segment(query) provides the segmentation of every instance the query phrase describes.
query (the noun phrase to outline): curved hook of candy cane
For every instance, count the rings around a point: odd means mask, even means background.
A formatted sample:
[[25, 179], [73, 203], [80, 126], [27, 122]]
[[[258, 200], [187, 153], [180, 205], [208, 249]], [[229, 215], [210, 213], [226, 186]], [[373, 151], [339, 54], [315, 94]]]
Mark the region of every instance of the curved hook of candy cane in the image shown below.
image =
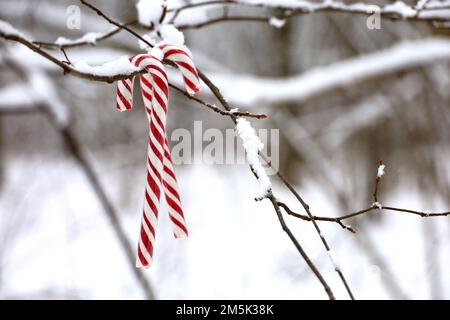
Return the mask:
[[[125, 111], [129, 110], [133, 108], [133, 94], [134, 82], [135, 76], [127, 79], [120, 80], [117, 82], [116, 99], [116, 108], [120, 111]], [[149, 56], [145, 54], [140, 54], [130, 57], [129, 60], [133, 65], [140, 65], [141, 61]]]
[[191, 95], [199, 92], [201, 84], [199, 77], [191, 56], [188, 51], [173, 45], [163, 44], [157, 46], [163, 53], [165, 59], [172, 61], [177, 65], [183, 76], [186, 91]]

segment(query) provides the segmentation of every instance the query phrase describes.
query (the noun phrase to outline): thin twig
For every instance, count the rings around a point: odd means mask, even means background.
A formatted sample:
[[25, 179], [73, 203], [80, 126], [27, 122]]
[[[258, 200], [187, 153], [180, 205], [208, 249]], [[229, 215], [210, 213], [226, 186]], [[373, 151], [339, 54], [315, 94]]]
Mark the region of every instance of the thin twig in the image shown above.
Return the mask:
[[[61, 48], [65, 49], [84, 46], [92, 46], [93, 44], [92, 42], [88, 41], [83, 41], [75, 42], [64, 44], [58, 44], [50, 42], [37, 41], [33, 41], [32, 43], [39, 46], [40, 47], [48, 49], [61, 49]], [[100, 36], [95, 39], [95, 43], [108, 39], [119, 33], [122, 29], [121, 27], [117, 27], [112, 30]], [[132, 24], [138, 23], [136, 19], [130, 21], [123, 24], [125, 26], [134, 25]]]
[[[355, 234], [355, 230], [350, 226], [344, 225], [341, 221], [369, 213], [374, 210], [379, 210], [380, 212], [389, 211], [406, 213], [419, 216], [424, 218], [431, 217], [441, 217], [450, 216], [450, 211], [438, 212], [428, 212], [383, 205], [378, 202], [379, 183], [382, 177], [377, 175], [376, 177], [373, 195], [374, 202], [369, 207], [350, 213], [338, 217], [316, 216], [305, 215], [292, 211], [285, 202], [278, 201], [278, 205], [284, 209], [291, 216], [307, 221], [322, 221], [339, 223], [337, 224]], [[292, 192], [296, 192], [294, 188], [280, 175], [280, 177], [289, 187]], [[310, 207], [302, 200], [306, 207], [305, 210]], [[384, 164], [380, 160], [380, 165]]]
[[61, 50], [64, 55], [66, 59], [67, 64], [69, 64], [70, 66], [71, 62], [70, 59], [68, 57], [66, 52], [64, 48], [61, 48]]
[[121, 29], [125, 30], [146, 44], [150, 47], [154, 46], [146, 40], [133, 30], [128, 27], [127, 25], [123, 24], [120, 23], [110, 18], [95, 6], [84, 0], [80, 0], [81, 3], [89, 8], [95, 12], [100, 16], [109, 22], [109, 23], [114, 25]]
[[216, 106], [207, 102], [206, 102], [201, 99], [189, 94], [189, 93], [174, 85], [170, 84], [169, 85], [169, 86], [178, 92], [179, 92], [189, 99], [195, 101], [200, 104], [210, 109], [215, 112], [220, 114], [224, 116], [229, 116], [233, 114], [234, 115], [238, 117], [247, 117], [259, 119], [263, 119], [267, 118], [267, 114], [255, 114], [248, 112], [243, 112], [235, 111], [237, 112], [228, 111], [224, 111]]
[[318, 279], [322, 285], [328, 296], [330, 300], [335, 300], [335, 297], [330, 287], [323, 277], [322, 275], [306, 253], [292, 232], [287, 225], [282, 215], [280, 208], [276, 199], [273, 194], [269, 194], [267, 198], [270, 200], [274, 208], [278, 218], [281, 226], [283, 230], [288, 236], [293, 243], [300, 254], [309, 267]]
[[[333, 259], [330, 252], [331, 251], [330, 247], [318, 225], [314, 216], [311, 212], [309, 206], [295, 189], [287, 180], [281, 173], [277, 172], [278, 177], [282, 180], [285, 185], [291, 192], [294, 196], [300, 203], [307, 214], [307, 216], [312, 223], [321, 241], [331, 260]], [[352, 300], [354, 300], [354, 296], [352, 291], [340, 267], [335, 264], [335, 261], [332, 261], [335, 271], [339, 276], [348, 294]], [[269, 163], [264, 157], [262, 158], [267, 162], [265, 163]], [[283, 208], [287, 207], [284, 203]]]

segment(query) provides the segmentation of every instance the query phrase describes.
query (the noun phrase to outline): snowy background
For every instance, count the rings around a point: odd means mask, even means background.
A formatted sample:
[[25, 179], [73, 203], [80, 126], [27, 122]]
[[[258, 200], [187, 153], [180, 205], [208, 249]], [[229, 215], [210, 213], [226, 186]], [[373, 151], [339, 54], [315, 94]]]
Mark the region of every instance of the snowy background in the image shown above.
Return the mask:
[[[143, 282], [150, 285], [158, 299], [327, 299], [325, 292], [284, 233], [269, 201], [254, 202], [259, 186], [246, 165], [193, 164], [175, 166], [191, 237], [184, 242], [173, 239], [163, 203], [157, 237], [154, 265], [138, 281], [117, 230], [124, 230], [134, 255], [139, 231], [144, 188], [147, 123], [139, 98], [133, 111], [123, 113], [115, 112], [115, 85], [90, 81], [63, 74], [60, 69], [23, 46], [0, 38], [0, 299], [146, 299]], [[386, 163], [386, 173], [380, 184], [380, 202], [399, 207], [428, 211], [445, 211], [450, 208], [450, 29], [438, 28], [425, 21], [382, 19], [380, 30], [368, 30], [364, 14], [318, 12], [299, 15], [283, 23], [277, 20], [224, 22], [183, 31], [186, 43], [193, 53], [195, 63], [215, 81], [233, 107], [268, 115], [268, 120], [249, 119], [254, 127], [279, 129], [280, 170], [292, 182], [316, 215], [337, 216], [369, 206], [379, 159]], [[354, 235], [336, 224], [319, 223], [357, 299], [449, 299], [450, 291], [450, 217], [423, 218], [401, 213], [375, 211], [348, 221], [358, 232]], [[0, 1], [0, 17], [35, 40], [63, 43], [91, 32], [108, 32], [112, 26], [77, 1]], [[180, 127], [192, 131], [194, 121], [202, 121], [203, 128], [233, 129], [233, 123], [227, 118], [202, 107], [173, 91], [168, 125], [169, 133]], [[67, 49], [69, 60], [97, 65], [142, 51], [137, 40], [124, 32], [94, 45]], [[340, 299], [348, 297], [311, 224], [286, 215], [290, 227]], [[136, 1], [103, 1], [91, 2], [122, 23], [137, 19]], [[223, 14], [223, 4], [183, 11], [177, 19], [178, 26], [200, 22]], [[228, 14], [280, 16], [282, 9], [230, 6]], [[68, 30], [66, 7], [75, 4], [81, 7], [81, 30]], [[272, 176], [273, 191], [294, 210], [301, 211], [291, 194]], [[112, 222], [97, 191], [100, 187], [121, 219]], [[398, 3], [391, 9], [407, 17], [411, 13]], [[169, 8], [197, 1], [169, 0]], [[431, 0], [430, 5], [450, 7], [450, 3]], [[68, 143], [67, 132], [76, 140], [77, 150]], [[100, 186], [95, 186], [85, 166], [89, 167]], [[148, 31], [135, 23], [132, 27], [143, 35]], [[214, 101], [205, 88], [199, 97]], [[82, 166], [75, 154], [81, 154], [85, 162]], [[380, 7], [391, 3], [375, 1]], [[60, 50], [53, 53], [64, 60]], [[450, 18], [446, 10], [439, 13]], [[280, 0], [272, 3], [294, 3]], [[405, 5], [416, 6], [412, 0]]]

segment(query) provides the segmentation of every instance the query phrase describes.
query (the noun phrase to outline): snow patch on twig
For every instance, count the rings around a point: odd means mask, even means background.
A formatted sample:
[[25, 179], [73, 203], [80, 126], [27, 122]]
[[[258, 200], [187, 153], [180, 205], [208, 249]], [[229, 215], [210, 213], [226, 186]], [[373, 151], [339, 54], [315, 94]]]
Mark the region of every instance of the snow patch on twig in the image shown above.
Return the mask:
[[373, 202], [375, 203], [372, 203], [371, 207], [374, 208], [382, 209], [382, 205], [378, 202]]
[[392, 4], [387, 4], [389, 5], [384, 6], [382, 11], [386, 13], [394, 13], [399, 15], [404, 18], [413, 17], [417, 14], [417, 11], [403, 2], [401, 1], [397, 1]]
[[386, 165], [382, 164], [378, 167], [377, 173], [377, 177], [380, 178], [383, 176], [384, 176], [385, 172], [385, 166]]
[[274, 27], [277, 28], [281, 28], [285, 25], [286, 21], [285, 19], [279, 19], [275, 17], [271, 17], [269, 20], [269, 24]]
[[180, 31], [172, 24], [165, 24], [160, 26], [159, 26], [158, 30], [160, 34], [163, 41], [163, 42], [174, 45], [180, 46], [184, 46], [185, 42], [184, 34]]
[[104, 34], [105, 33], [90, 32], [77, 39], [70, 39], [63, 37], [58, 37], [56, 41], [55, 40], [55, 45], [61, 46], [68, 45], [73, 45], [81, 43], [88, 43], [93, 45], [96, 44], [97, 39], [103, 36]]
[[5, 21], [1, 20], [0, 21], [0, 34], [3, 34], [7, 36], [17, 36], [25, 39], [31, 42], [32, 40], [23, 33], [15, 28], [9, 23]]
[[243, 146], [245, 150], [247, 159], [252, 169], [257, 176], [258, 182], [259, 182], [260, 190], [257, 198], [264, 198], [271, 189], [271, 183], [260, 161], [259, 157], [259, 153], [264, 147], [264, 145], [256, 134], [255, 130], [247, 120], [242, 118], [238, 118], [236, 127], [238, 135], [239, 135], [243, 142]]

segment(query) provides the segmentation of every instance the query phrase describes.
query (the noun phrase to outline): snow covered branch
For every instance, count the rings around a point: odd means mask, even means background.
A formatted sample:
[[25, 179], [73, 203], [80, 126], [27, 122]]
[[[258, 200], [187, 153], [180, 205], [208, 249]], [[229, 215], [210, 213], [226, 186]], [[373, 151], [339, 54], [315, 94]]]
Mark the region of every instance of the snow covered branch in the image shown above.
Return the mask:
[[[341, 1], [327, 0], [319, 2], [288, 0], [220, 0], [216, 1], [210, 1], [198, 2], [173, 8], [169, 8], [168, 12], [173, 12], [178, 16], [180, 12], [202, 7], [216, 6], [220, 5], [225, 6], [231, 5], [235, 6], [260, 7], [283, 10], [281, 18], [289, 18], [297, 15], [310, 14], [322, 12], [331, 12], [364, 15], [368, 16], [374, 14], [374, 5], [360, 2], [359, 3], [347, 4]], [[450, 10], [448, 10], [448, 6], [424, 4], [419, 7], [412, 7], [401, 1], [396, 2], [380, 7], [377, 11], [381, 16], [390, 19], [404, 19], [430, 21], [446, 21], [450, 19]], [[269, 16], [266, 21], [270, 18]]]
[[[288, 102], [304, 102], [337, 89], [346, 87], [401, 71], [405, 71], [442, 61], [450, 61], [450, 40], [443, 38], [431, 38], [422, 40], [406, 41], [382, 50], [335, 63], [327, 66], [313, 68], [300, 75], [285, 79], [274, 79], [232, 74], [232, 80], [229, 75], [219, 74], [211, 75], [231, 101], [236, 104], [248, 107], [263, 104], [280, 104]], [[245, 88], [245, 94], [240, 90]]]

